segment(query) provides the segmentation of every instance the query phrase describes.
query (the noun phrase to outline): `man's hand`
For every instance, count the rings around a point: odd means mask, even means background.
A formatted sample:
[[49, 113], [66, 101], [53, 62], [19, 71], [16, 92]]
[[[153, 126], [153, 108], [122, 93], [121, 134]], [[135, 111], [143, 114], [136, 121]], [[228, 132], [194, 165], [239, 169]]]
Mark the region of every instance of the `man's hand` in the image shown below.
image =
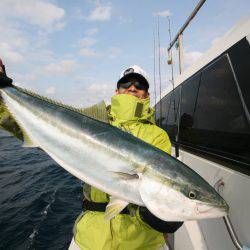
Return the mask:
[[6, 75], [5, 66], [4, 66], [2, 61], [0, 58], [0, 88], [11, 86], [12, 86], [12, 84], [13, 80]]
[[4, 66], [2, 61], [0, 57], [0, 75], [5, 75], [6, 76], [5, 66]]

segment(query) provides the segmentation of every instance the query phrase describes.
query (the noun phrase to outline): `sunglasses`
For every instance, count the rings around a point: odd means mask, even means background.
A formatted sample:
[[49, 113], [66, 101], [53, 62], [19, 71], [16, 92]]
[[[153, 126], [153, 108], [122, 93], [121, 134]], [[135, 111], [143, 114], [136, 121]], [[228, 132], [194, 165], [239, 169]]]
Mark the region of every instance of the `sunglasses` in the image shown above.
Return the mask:
[[137, 81], [131, 81], [133, 82], [119, 83], [118, 89], [119, 88], [127, 89], [129, 88], [133, 85], [139, 90], [143, 90], [147, 91], [147, 87], [143, 84]]

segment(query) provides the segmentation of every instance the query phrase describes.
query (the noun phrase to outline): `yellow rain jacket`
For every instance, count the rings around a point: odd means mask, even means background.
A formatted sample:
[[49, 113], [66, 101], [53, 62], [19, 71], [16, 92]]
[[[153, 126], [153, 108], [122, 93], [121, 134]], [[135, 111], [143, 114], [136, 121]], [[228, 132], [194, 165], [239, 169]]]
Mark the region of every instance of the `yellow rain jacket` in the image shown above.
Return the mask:
[[[141, 220], [137, 206], [129, 205], [128, 207], [130, 214], [119, 214], [109, 221], [104, 220], [104, 212], [91, 211], [87, 211], [79, 217], [75, 224], [75, 241], [81, 249], [100, 250], [108, 250], [112, 249], [131, 250], [135, 249], [148, 250], [160, 249], [165, 243], [163, 234], [155, 230]], [[154, 110], [149, 107], [150, 103], [149, 99], [142, 99], [126, 94], [119, 94], [111, 98], [111, 106], [109, 109], [109, 114], [110, 124], [128, 132], [150, 144], [155, 146], [169, 154], [171, 153], [171, 144], [168, 136], [166, 132], [154, 124]], [[85, 184], [84, 190], [85, 198], [95, 202], [109, 202], [108, 195], [95, 188]]]

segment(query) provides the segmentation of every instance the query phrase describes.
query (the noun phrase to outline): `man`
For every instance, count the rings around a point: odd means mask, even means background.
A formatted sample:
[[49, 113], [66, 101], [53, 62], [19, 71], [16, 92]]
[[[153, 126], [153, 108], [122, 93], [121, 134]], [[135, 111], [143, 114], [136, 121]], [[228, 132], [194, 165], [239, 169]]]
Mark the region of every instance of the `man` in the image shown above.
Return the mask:
[[[85, 211], [76, 221], [74, 231], [74, 239], [77, 245], [82, 249], [91, 249], [95, 250], [104, 249], [151, 249], [163, 249], [165, 244], [164, 233], [173, 233], [183, 224], [180, 222], [168, 222], [162, 221], [150, 213], [146, 208], [136, 206], [131, 204], [119, 214], [109, 221], [105, 221], [104, 216], [105, 208], [109, 200], [109, 196], [101, 191], [95, 188], [85, 184], [84, 187], [84, 203], [83, 207]], [[108, 115], [110, 124], [119, 128], [164, 151], [171, 155], [171, 144], [168, 136], [166, 132], [154, 124], [154, 110], [149, 107], [150, 103], [148, 90], [149, 84], [145, 72], [138, 66], [133, 66], [122, 73], [121, 77], [117, 83], [116, 95], [112, 97], [111, 104], [108, 108]]]

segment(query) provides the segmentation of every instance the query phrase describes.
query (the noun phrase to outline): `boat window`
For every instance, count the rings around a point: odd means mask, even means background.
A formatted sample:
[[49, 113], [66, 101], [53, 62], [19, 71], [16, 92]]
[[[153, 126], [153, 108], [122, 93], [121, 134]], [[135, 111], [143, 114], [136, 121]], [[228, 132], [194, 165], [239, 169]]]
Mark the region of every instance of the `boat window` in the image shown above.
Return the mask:
[[192, 143], [192, 130], [194, 118], [194, 113], [195, 105], [197, 97], [198, 90], [200, 78], [200, 74], [197, 74], [189, 79], [183, 84], [181, 94], [181, 102], [180, 123], [180, 128], [179, 141], [182, 142], [188, 143]]
[[176, 136], [178, 131], [178, 120], [179, 106], [180, 92], [181, 86], [179, 86], [163, 98], [162, 97], [161, 106], [161, 113], [163, 114], [160, 114], [160, 102], [158, 102], [155, 108], [156, 109], [156, 113], [155, 117], [156, 121], [156, 124], [164, 129], [168, 134], [171, 140], [174, 141], [176, 140]]
[[160, 126], [160, 103], [159, 102], [154, 106], [155, 112], [155, 121], [158, 126]]
[[250, 162], [250, 154], [249, 150], [250, 146], [250, 130], [240, 98], [232, 70], [226, 54], [211, 65], [203, 70], [198, 95], [194, 118], [192, 138], [192, 143], [195, 145], [231, 159], [239, 161]]
[[250, 86], [249, 82], [250, 76], [250, 47], [249, 43], [246, 38], [244, 38], [236, 44], [231, 48], [230, 47], [229, 53], [232, 64], [232, 66], [236, 75], [237, 80], [239, 84], [244, 101], [248, 109], [248, 112], [250, 112]]
[[157, 125], [161, 127], [161, 125], [166, 123], [166, 119], [168, 115], [170, 103], [171, 95], [171, 93], [169, 93], [169, 94], [162, 98], [161, 102], [158, 102], [155, 107], [155, 120]]
[[179, 105], [180, 93], [180, 89], [181, 87], [179, 86], [173, 91], [171, 93], [169, 97], [171, 97], [169, 99], [166, 107], [168, 108], [167, 116], [165, 118], [162, 122], [162, 127], [168, 134], [171, 140], [175, 141], [178, 130], [178, 121]]

